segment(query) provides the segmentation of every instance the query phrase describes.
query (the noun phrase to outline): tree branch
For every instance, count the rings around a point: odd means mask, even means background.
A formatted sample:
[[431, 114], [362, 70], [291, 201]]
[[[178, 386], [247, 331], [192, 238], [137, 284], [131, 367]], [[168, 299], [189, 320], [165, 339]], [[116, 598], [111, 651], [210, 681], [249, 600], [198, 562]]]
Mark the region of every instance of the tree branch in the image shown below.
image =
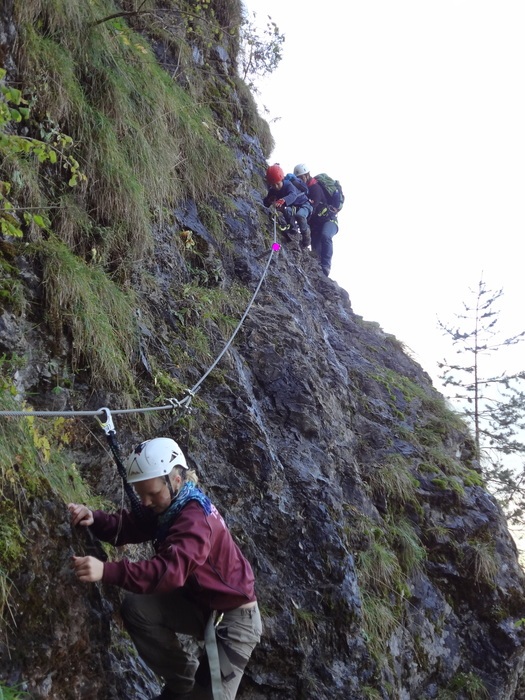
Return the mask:
[[[131, 11], [125, 11], [117, 12], [95, 21], [89, 26], [97, 26], [113, 19], [129, 17], [147, 14], [157, 15], [159, 13], [172, 13], [177, 12], [178, 14], [202, 21], [210, 25], [210, 22], [202, 16], [197, 14], [185, 11], [179, 9], [175, 10], [171, 8], [158, 8], [154, 10], [140, 10], [140, 9], [146, 0], [144, 1], [137, 10]], [[221, 29], [227, 34], [234, 36], [228, 33], [222, 28]]]

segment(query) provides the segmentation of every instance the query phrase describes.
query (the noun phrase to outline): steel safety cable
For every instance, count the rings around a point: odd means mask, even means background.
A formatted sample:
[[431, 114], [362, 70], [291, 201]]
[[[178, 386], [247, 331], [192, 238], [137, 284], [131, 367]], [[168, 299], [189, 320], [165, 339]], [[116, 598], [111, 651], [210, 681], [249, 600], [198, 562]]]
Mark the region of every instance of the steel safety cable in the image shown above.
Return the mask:
[[216, 359], [206, 372], [192, 388], [190, 392], [192, 395], [196, 393], [203, 382], [218, 364], [231, 345], [236, 335], [242, 326], [252, 306], [266, 276], [270, 264], [273, 257], [274, 252], [279, 249], [278, 245], [275, 240], [276, 236], [276, 220], [274, 217], [274, 241], [264, 270], [260, 280], [244, 313], [239, 322], [225, 346]]
[[[259, 282], [245, 311], [227, 343], [212, 364], [192, 388], [186, 390], [186, 396], [180, 400], [173, 398], [168, 399], [168, 405], [138, 408], [118, 409], [110, 410], [113, 415], [122, 414], [143, 413], [156, 411], [173, 410], [177, 408], [188, 408], [194, 395], [204, 381], [215, 368], [229, 348], [245, 320], [264, 281], [274, 254], [281, 247], [276, 241], [276, 216], [273, 217], [273, 241], [268, 259]], [[38, 410], [0, 410], [0, 416], [15, 417], [33, 416], [38, 417], [90, 417], [104, 416], [106, 408], [96, 410], [60, 411]]]

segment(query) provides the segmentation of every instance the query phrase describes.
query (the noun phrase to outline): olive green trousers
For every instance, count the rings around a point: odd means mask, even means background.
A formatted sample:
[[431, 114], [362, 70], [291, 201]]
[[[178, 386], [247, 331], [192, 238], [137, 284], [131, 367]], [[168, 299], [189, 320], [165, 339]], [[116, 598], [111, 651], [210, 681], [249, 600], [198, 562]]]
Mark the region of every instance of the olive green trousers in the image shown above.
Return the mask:
[[[200, 647], [177, 636], [186, 635], [202, 643], [207, 620], [202, 611], [180, 591], [167, 594], [126, 594], [121, 607], [123, 622], [135, 645], [140, 656], [157, 675], [163, 678], [170, 691], [179, 694], [190, 693], [193, 700], [214, 700], [206, 661], [201, 664], [199, 656]], [[258, 605], [250, 609], [239, 608], [225, 612], [215, 628], [222, 675], [222, 700], [234, 700], [245, 668], [254, 648], [259, 641], [262, 633], [262, 625]]]

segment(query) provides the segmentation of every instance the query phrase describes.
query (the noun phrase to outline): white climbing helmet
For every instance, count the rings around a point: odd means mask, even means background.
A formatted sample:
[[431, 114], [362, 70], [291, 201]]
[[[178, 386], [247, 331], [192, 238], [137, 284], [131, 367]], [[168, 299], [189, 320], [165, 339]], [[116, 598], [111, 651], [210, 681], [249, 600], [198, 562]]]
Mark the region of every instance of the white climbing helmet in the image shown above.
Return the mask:
[[303, 175], [305, 175], [309, 173], [309, 168], [303, 163], [295, 166], [293, 171], [295, 176], [299, 177]]
[[172, 470], [176, 465], [188, 469], [185, 457], [182, 451], [178, 445], [173, 439], [167, 438], [154, 438], [146, 441], [139, 444], [128, 457], [126, 463], [127, 479], [128, 483], [134, 483], [157, 477], [169, 475]]

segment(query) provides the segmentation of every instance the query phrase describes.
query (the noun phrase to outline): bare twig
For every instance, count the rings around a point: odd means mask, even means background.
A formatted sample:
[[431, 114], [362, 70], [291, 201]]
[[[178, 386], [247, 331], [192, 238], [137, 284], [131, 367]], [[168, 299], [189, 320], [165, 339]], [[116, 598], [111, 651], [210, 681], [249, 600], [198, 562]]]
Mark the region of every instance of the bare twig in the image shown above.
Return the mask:
[[96, 26], [116, 18], [125, 17], [129, 17], [147, 14], [170, 13], [175, 12], [182, 15], [205, 22], [205, 23], [210, 24], [210, 22], [200, 15], [178, 9], [174, 10], [170, 8], [158, 8], [155, 10], [140, 10], [140, 8], [134, 11], [123, 11], [112, 14], [92, 23], [91, 26]]

